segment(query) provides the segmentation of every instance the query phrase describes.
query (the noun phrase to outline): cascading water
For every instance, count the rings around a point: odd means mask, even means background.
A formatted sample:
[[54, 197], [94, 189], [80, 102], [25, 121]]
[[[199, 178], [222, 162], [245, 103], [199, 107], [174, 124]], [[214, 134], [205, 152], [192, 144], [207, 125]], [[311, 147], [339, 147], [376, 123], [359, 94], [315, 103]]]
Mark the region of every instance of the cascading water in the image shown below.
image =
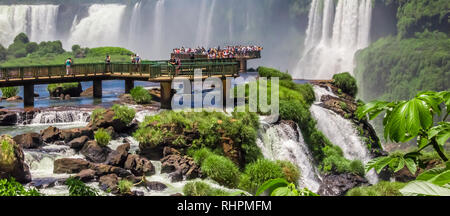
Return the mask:
[[38, 113], [34, 116], [32, 122], [31, 120], [31, 124], [37, 125], [40, 124], [45, 124], [66, 123], [74, 123], [72, 124], [82, 123], [80, 124], [87, 123], [90, 119], [90, 112], [85, 111], [81, 111], [75, 110], [77, 111], [46, 111]]
[[163, 26], [164, 18], [165, 12], [164, 14], [165, 8], [164, 10], [165, 4], [165, 0], [158, 0], [155, 7], [154, 12], [153, 36], [153, 49], [157, 50], [153, 53], [157, 55], [156, 56], [152, 56], [152, 58], [159, 59], [163, 59], [163, 58], [168, 55], [160, 55], [163, 53], [162, 50], [162, 39], [164, 34], [164, 30]]
[[[330, 110], [324, 108], [320, 106], [320, 97], [325, 94], [326, 90], [318, 86], [314, 86], [314, 90], [316, 93], [317, 102], [311, 106], [310, 111], [317, 122], [317, 128], [334, 144], [340, 147], [343, 151], [344, 157], [348, 159], [355, 160], [355, 159], [360, 160], [364, 163], [366, 163], [372, 159], [366, 146], [352, 123], [339, 115]], [[366, 174], [366, 177], [371, 184], [374, 184], [379, 180], [375, 172], [372, 170]], [[331, 92], [329, 95], [333, 95]]]
[[265, 158], [273, 160], [283, 160], [290, 161], [300, 169], [301, 175], [299, 182], [299, 186], [308, 188], [312, 191], [317, 192], [320, 186], [319, 174], [313, 162], [312, 156], [307, 146], [304, 141], [299, 128], [293, 128], [289, 125], [284, 123], [277, 125], [266, 125], [267, 129], [261, 129], [259, 137], [257, 140], [257, 145], [261, 150]]
[[68, 44], [79, 44], [85, 46], [91, 47], [102, 46], [109, 46], [112, 44], [121, 44], [120, 35], [120, 31], [122, 22], [122, 16], [124, 13], [127, 5], [111, 4], [94, 4], [89, 7], [88, 16], [80, 20], [72, 29], [72, 31], [68, 40]]
[[22, 32], [27, 33], [31, 41], [39, 42], [46, 40], [52, 40], [56, 38], [56, 22], [59, 6], [55, 5], [16, 5], [8, 6], [0, 5], [0, 44], [5, 45], [10, 44], [16, 35]]
[[370, 42], [370, 32], [372, 13], [372, 0], [340, 0], [334, 8], [334, 0], [313, 0], [311, 4], [307, 34], [303, 56], [298, 63], [293, 75], [295, 78], [308, 79], [330, 79], [334, 74], [347, 71], [353, 72], [353, 63], [354, 55], [357, 50], [367, 47]]

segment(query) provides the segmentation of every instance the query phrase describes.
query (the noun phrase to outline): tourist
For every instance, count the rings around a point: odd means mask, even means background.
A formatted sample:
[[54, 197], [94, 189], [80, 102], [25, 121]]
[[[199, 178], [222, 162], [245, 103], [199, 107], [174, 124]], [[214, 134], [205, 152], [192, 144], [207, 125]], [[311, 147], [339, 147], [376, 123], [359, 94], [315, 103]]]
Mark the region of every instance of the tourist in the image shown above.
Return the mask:
[[71, 66], [73, 62], [71, 58], [67, 58], [69, 59], [66, 59], [65, 63], [66, 67], [66, 75], [72, 74], [71, 73]]

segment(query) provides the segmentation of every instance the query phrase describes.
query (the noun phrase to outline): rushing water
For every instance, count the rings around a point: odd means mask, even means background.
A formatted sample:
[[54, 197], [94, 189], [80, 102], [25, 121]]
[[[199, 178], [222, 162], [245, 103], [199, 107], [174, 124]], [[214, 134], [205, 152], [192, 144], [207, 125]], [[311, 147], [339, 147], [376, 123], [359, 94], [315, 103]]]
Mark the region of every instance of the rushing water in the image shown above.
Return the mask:
[[[317, 121], [317, 127], [332, 143], [340, 147], [343, 151], [345, 158], [353, 160], [357, 159], [362, 161], [364, 164], [372, 159], [366, 145], [362, 140], [358, 132], [352, 122], [333, 112], [320, 106], [320, 97], [325, 94], [335, 95], [320, 87], [314, 85], [314, 90], [316, 94], [317, 102], [311, 106], [310, 111], [312, 115]], [[375, 172], [372, 169], [366, 176], [370, 183], [374, 184], [379, 180]]]
[[353, 72], [353, 63], [354, 55], [357, 50], [367, 47], [370, 42], [370, 31], [372, 15], [372, 0], [339, 0], [336, 6], [333, 0], [313, 0], [309, 14], [309, 21], [303, 56], [299, 62], [293, 74], [295, 78], [312, 79], [330, 79], [334, 74], [346, 71]]

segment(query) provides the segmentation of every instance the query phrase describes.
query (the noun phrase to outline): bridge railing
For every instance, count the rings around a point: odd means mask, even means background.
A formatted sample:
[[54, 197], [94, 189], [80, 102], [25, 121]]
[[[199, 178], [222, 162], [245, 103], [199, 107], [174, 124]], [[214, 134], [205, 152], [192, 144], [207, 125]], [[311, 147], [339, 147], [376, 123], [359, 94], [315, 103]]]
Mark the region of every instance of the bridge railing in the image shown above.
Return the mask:
[[173, 78], [175, 76], [185, 75], [194, 76], [194, 69], [202, 69], [204, 75], [210, 76], [215, 75], [234, 75], [238, 73], [237, 63], [232, 61], [193, 61], [191, 62], [183, 60], [181, 65], [177, 66], [170, 65], [167, 61], [137, 64], [125, 63], [115, 63], [107, 64], [103, 63], [81, 64], [75, 64], [70, 67], [68, 76], [65, 65], [34, 66], [14, 67], [6, 67], [0, 68], [0, 80], [7, 80], [42, 79], [47, 79], [70, 76], [78, 77], [83, 76], [111, 75], [112, 74], [147, 77], [150, 79], [165, 76]]

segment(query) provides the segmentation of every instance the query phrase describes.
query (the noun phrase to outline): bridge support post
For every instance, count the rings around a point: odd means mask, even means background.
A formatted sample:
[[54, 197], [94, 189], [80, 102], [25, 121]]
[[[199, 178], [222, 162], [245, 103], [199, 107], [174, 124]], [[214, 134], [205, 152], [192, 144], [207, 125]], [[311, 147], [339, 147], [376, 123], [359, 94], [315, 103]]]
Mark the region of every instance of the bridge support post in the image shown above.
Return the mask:
[[93, 97], [96, 98], [102, 98], [102, 80], [94, 80], [93, 83]]
[[247, 72], [247, 60], [245, 59], [241, 59], [240, 61], [239, 59], [240, 65], [239, 73], [240, 71], [240, 73], [244, 73]]
[[172, 86], [172, 81], [165, 81], [167, 82], [162, 82], [160, 83], [161, 89], [161, 101], [160, 99], [161, 105], [161, 109], [171, 109], [172, 95], [172, 91], [171, 84]]
[[134, 87], [134, 80], [125, 80], [125, 93], [128, 94], [130, 93], [131, 89], [135, 88]]
[[28, 85], [24, 85], [24, 107], [34, 107], [34, 85], [32, 84], [26, 84]]

